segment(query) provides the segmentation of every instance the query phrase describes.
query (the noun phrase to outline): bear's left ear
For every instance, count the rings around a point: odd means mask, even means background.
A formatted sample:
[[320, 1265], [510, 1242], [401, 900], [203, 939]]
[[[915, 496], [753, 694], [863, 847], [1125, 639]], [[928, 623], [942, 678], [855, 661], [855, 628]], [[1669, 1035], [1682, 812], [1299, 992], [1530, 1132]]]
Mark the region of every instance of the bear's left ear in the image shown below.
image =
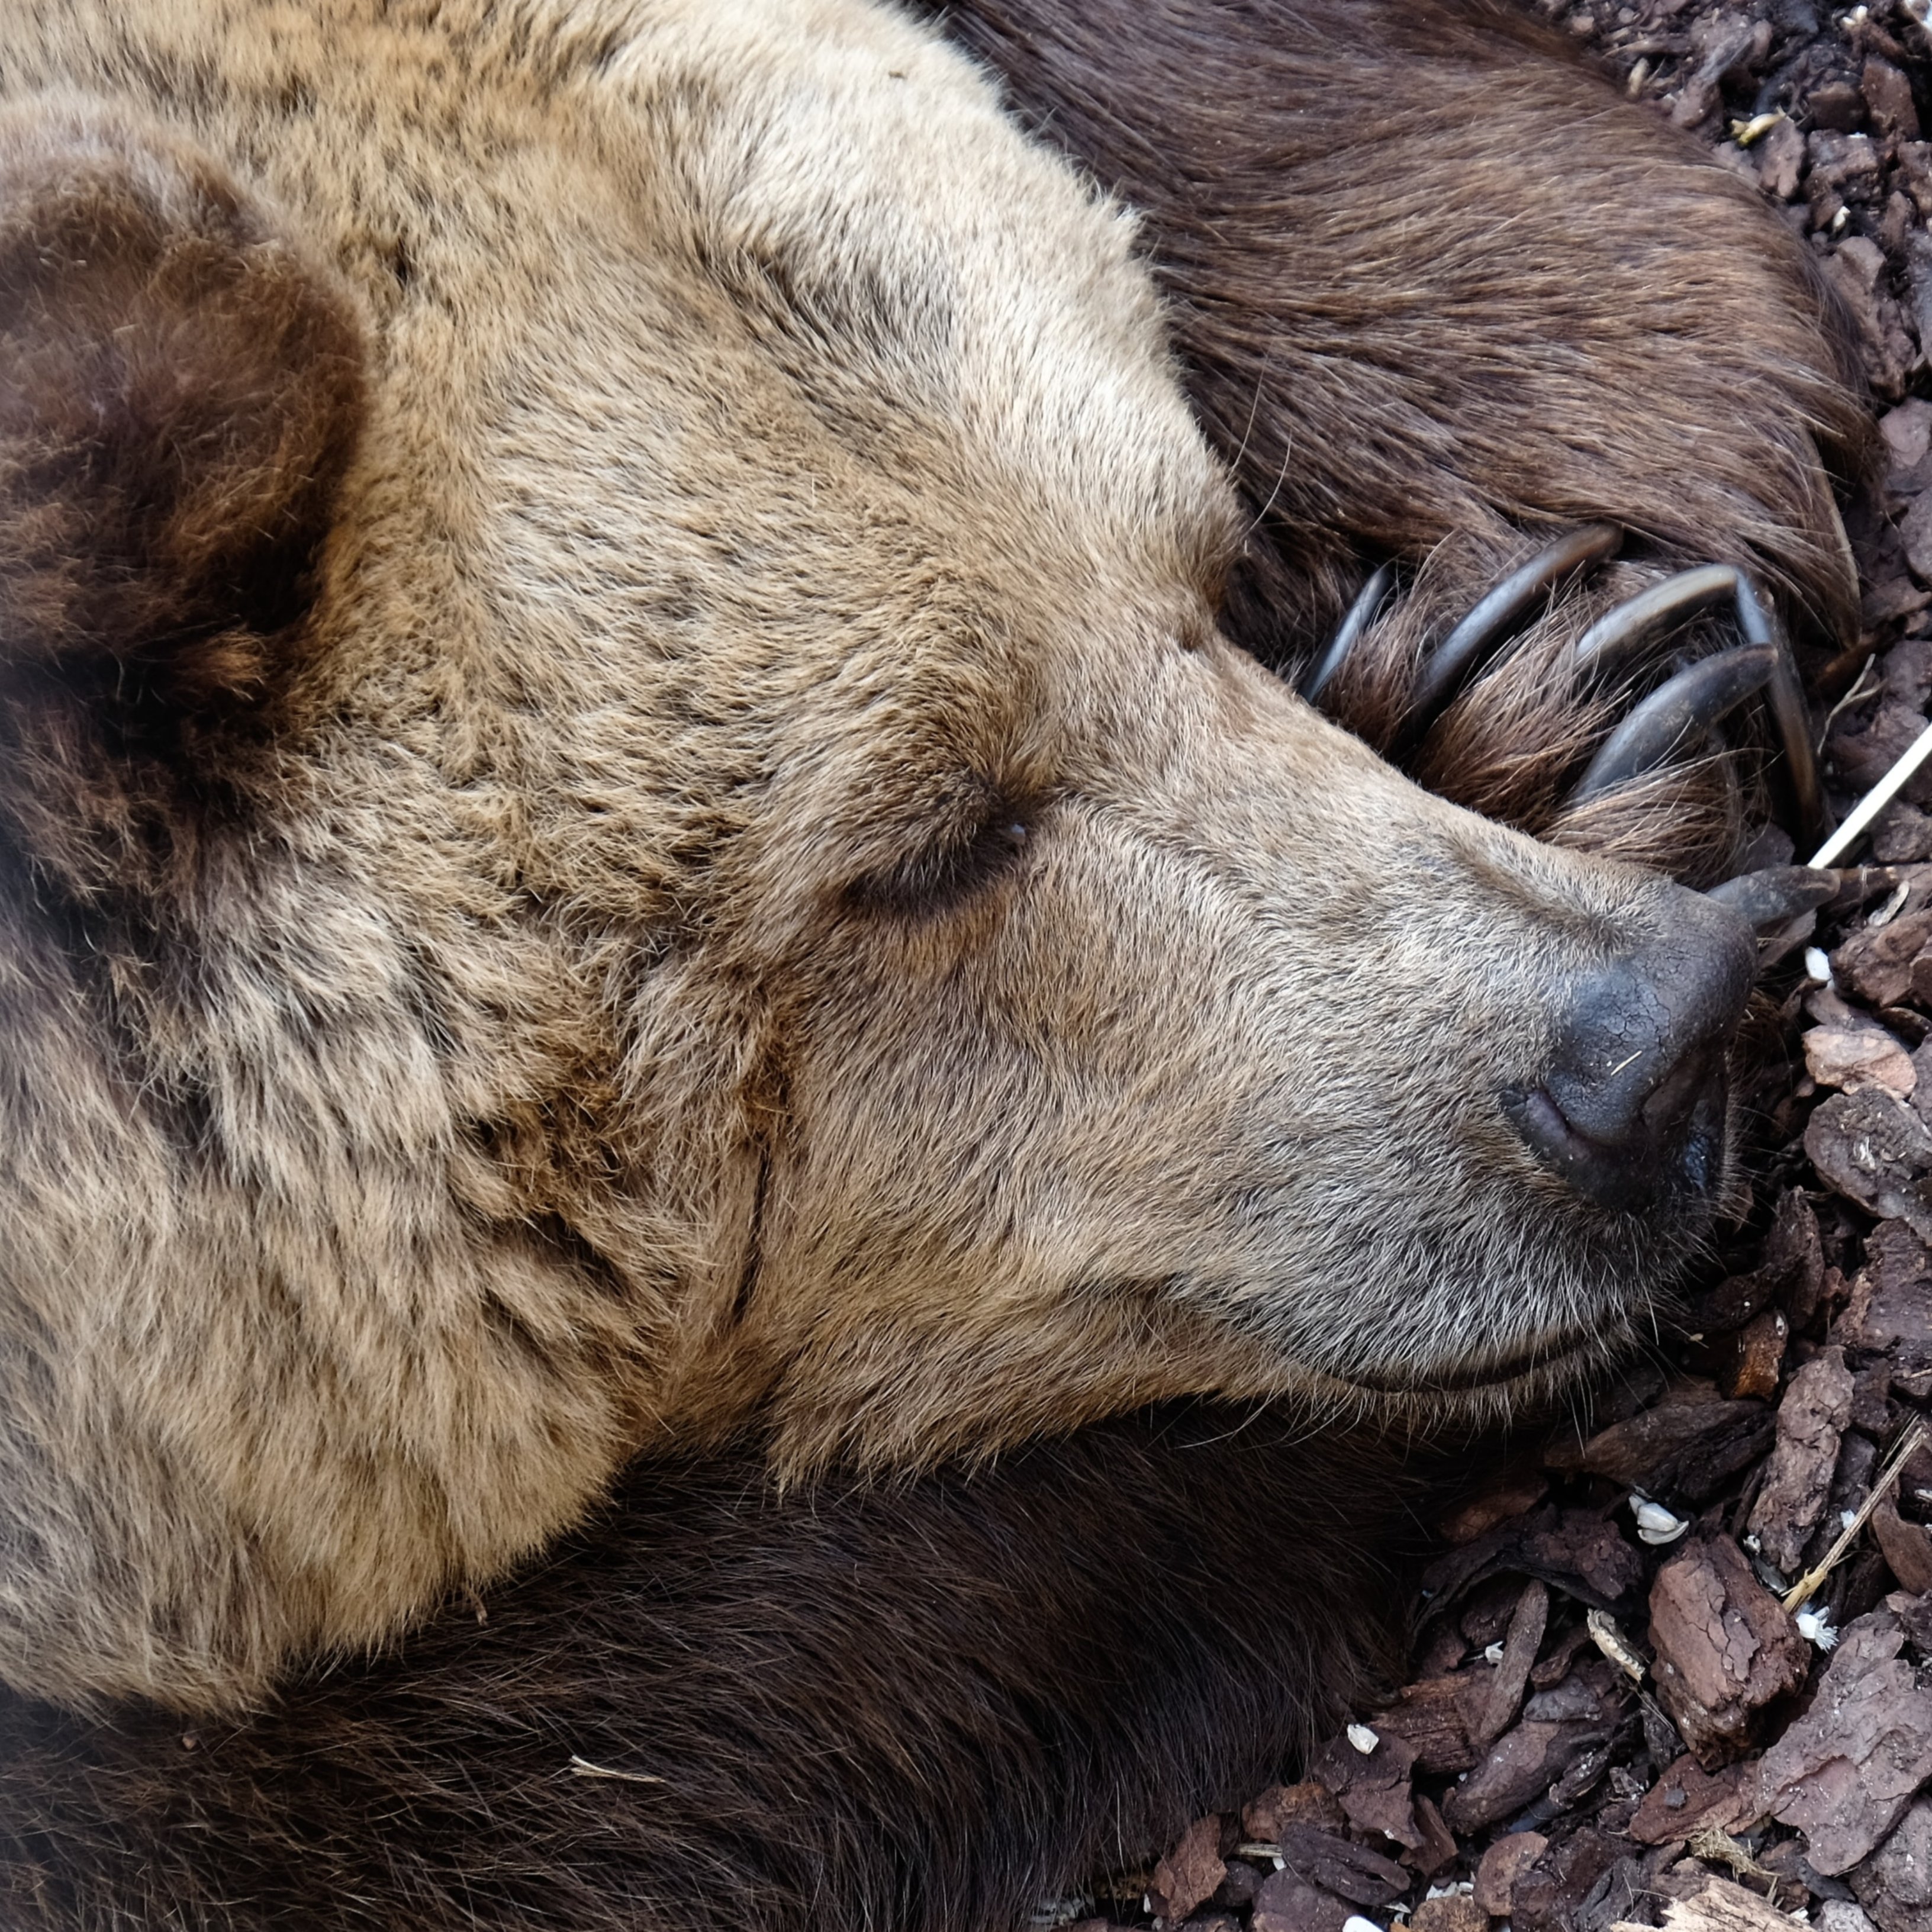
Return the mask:
[[362, 334], [345, 294], [216, 163], [166, 131], [87, 103], [38, 102], [0, 114], [0, 703], [29, 740], [38, 698], [124, 716], [92, 718], [110, 740], [148, 737], [166, 714], [246, 702], [273, 674], [278, 638], [302, 612], [308, 578], [363, 413], [365, 358]]

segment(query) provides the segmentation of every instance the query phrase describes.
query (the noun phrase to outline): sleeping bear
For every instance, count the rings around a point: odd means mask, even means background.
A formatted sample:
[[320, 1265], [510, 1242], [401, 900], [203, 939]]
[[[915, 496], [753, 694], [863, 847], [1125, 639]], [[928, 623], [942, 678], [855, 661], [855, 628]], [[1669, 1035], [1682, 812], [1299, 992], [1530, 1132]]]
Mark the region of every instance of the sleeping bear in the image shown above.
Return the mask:
[[[58, 0], [0, 16], [0, 1892], [8, 1924], [989, 1928], [1278, 1764], [1372, 1665], [1408, 1506], [1402, 1447], [1536, 1402], [1624, 1346], [1736, 1190], [1724, 1062], [1754, 965], [1749, 926], [1697, 886], [1722, 877], [1743, 821], [1730, 760], [1630, 754], [1617, 720], [1706, 647], [1802, 747], [1791, 659], [1850, 622], [1856, 593], [1831, 489], [1865, 448], [1848, 362], [1801, 250], [1730, 180], [1515, 17], [1474, 4], [954, 4], [927, 21], [879, 0], [153, 1], [130, 10]], [[1214, 1579], [1258, 1547], [1276, 1586], [1232, 1601]], [[1721, 578], [1744, 632], [1683, 627]], [[1801, 759], [1784, 781], [1801, 828], [1817, 811]]]

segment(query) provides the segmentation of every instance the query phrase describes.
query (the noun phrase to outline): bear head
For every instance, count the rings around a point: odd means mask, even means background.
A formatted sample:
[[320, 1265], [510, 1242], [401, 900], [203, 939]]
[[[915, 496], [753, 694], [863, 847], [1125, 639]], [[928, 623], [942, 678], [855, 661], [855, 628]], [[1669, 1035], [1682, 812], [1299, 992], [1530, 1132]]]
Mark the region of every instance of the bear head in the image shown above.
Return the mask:
[[218, 5], [154, 10], [121, 43], [46, 8], [0, 22], [10, 115], [0, 133], [0, 1677], [69, 1701], [136, 1691], [191, 1708], [254, 1695], [292, 1652], [380, 1640], [455, 1583], [492, 1574], [578, 1516], [629, 1456], [753, 1433], [782, 1480], [969, 1456], [1161, 1398], [1207, 1392], [1430, 1422], [1544, 1390], [1621, 1343], [1702, 1232], [1725, 1182], [1722, 1040], [1750, 976], [1749, 936], [1730, 914], [1648, 874], [1541, 846], [1420, 791], [1225, 641], [1215, 610], [1243, 532], [1226, 478], [1188, 416], [1128, 215], [1005, 122], [990, 86], [930, 32], [862, 4], [715, 9], [692, 0], [635, 18], [466, 8], [246, 27]]

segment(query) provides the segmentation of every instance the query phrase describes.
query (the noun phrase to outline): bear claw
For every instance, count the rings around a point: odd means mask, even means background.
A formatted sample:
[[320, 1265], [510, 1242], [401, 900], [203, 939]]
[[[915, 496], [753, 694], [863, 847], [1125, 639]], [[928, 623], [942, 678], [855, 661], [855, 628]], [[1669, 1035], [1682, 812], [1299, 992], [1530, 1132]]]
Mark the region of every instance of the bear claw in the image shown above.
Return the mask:
[[1376, 568], [1356, 596], [1322, 656], [1301, 685], [1301, 694], [1311, 703], [1316, 701], [1349, 656], [1357, 642], [1378, 614], [1395, 584], [1394, 566], [1384, 562]]
[[1666, 763], [1687, 737], [1698, 728], [1714, 724], [1771, 682], [1777, 664], [1774, 647], [1767, 644], [1746, 644], [1703, 658], [1676, 674], [1636, 706], [1600, 747], [1568, 798], [1571, 806], [1583, 803]]
[[[1580, 805], [1664, 764], [1690, 731], [1714, 723], [1750, 695], [1764, 691], [1782, 758], [1780, 815], [1799, 839], [1813, 844], [1828, 829], [1802, 688], [1789, 642], [1774, 608], [1749, 573], [1732, 564], [1712, 564], [1682, 571], [1625, 600], [1592, 622], [1571, 646], [1569, 665], [1578, 687], [1623, 673], [1651, 647], [1706, 610], [1729, 604], [1744, 643], [1680, 670], [1637, 705], [1598, 748], [1567, 802]], [[1625, 533], [1617, 524], [1583, 525], [1544, 548], [1490, 589], [1423, 658], [1404, 720], [1388, 754], [1402, 763], [1502, 644], [1532, 618], [1538, 601], [1574, 572], [1616, 556]], [[1370, 576], [1300, 689], [1305, 698], [1318, 702], [1382, 611], [1396, 583], [1395, 566], [1384, 562]]]
[[1564, 578], [1587, 565], [1609, 560], [1621, 548], [1624, 532], [1616, 524], [1595, 524], [1582, 526], [1546, 547], [1490, 590], [1432, 651], [1420, 667], [1412, 709], [1402, 734], [1406, 743], [1417, 742], [1498, 646], [1528, 621], [1538, 602]]

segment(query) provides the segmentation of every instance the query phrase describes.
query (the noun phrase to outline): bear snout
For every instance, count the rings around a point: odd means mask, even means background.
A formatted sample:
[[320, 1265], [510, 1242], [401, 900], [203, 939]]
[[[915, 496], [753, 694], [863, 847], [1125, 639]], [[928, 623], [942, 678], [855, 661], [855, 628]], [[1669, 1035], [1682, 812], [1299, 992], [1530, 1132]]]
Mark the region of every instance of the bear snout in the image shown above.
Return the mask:
[[1755, 950], [1750, 928], [1730, 908], [1697, 893], [1672, 888], [1652, 928], [1628, 951], [1583, 978], [1571, 988], [1557, 1023], [1550, 1059], [1540, 1082], [1504, 1090], [1504, 1109], [1532, 1153], [1583, 1198], [1618, 1212], [1643, 1213], [1672, 1199], [1702, 1198], [1714, 1192], [1722, 1176], [1728, 1108], [1727, 1049], [1743, 1013], [1754, 976]]

